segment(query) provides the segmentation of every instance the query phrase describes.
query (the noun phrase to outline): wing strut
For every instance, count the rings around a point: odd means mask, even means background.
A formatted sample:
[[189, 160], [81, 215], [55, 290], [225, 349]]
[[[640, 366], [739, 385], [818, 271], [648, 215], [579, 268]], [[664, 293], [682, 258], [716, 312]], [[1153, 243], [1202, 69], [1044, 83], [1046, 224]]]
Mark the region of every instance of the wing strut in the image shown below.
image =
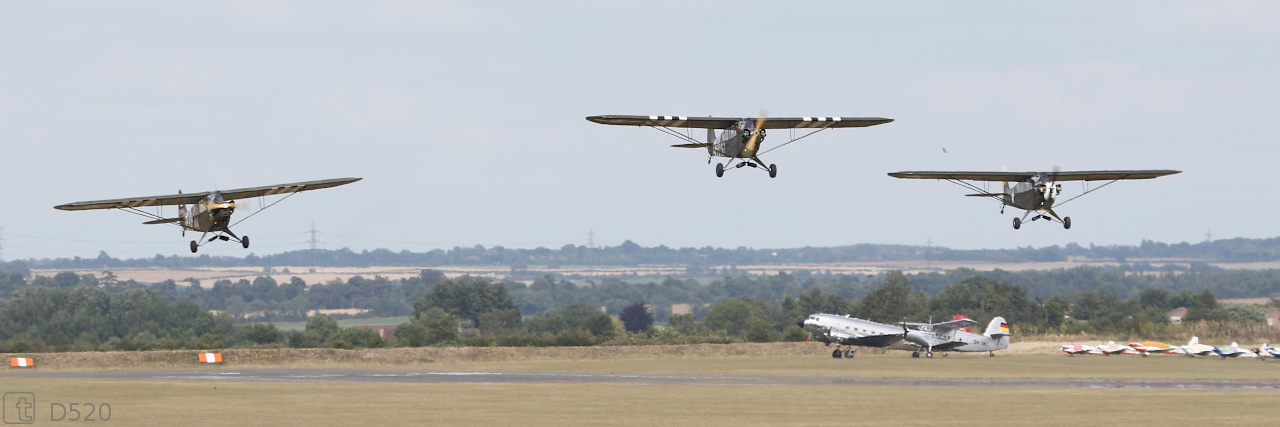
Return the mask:
[[236, 225], [269, 208], [274, 205], [291, 197], [300, 192], [291, 192], [286, 196], [258, 210], [236, 222], [230, 226], [224, 227], [228, 230]]
[[1082, 193], [1078, 195], [1060, 203], [1057, 203], [1053, 206], [1060, 206], [1085, 195], [1098, 190], [1106, 186], [1116, 182], [1123, 178], [1110, 181], [1102, 185], [1092, 189], [1087, 189]]
[[831, 127], [826, 127], [819, 129], [815, 130], [798, 138], [794, 138], [787, 142], [779, 145], [763, 152], [757, 154], [760, 155], [766, 154], [781, 147], [797, 141], [804, 138], [825, 130], [831, 129]]

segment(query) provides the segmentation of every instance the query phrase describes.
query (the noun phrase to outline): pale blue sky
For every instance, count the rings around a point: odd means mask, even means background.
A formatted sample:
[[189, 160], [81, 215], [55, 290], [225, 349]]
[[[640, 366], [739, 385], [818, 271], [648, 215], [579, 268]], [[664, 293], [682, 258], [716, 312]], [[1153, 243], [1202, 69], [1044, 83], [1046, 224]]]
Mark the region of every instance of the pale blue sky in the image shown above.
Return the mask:
[[[524, 247], [584, 244], [589, 227], [610, 246], [629, 238], [642, 245], [788, 247], [878, 243], [933, 244], [959, 248], [999, 248], [1061, 244], [1137, 244], [1142, 240], [1201, 241], [1210, 227], [1216, 237], [1274, 237], [1280, 230], [1273, 218], [1280, 87], [1280, 4], [1273, 2], [1124, 2], [913, 4], [902, 2], [389, 2], [118, 2], [0, 3], [0, 174], [8, 207], [0, 210], [5, 258], [95, 256], [100, 248], [122, 258], [186, 253], [186, 240], [172, 227], [140, 225], [142, 219], [122, 212], [60, 212], [51, 206], [74, 201], [241, 187], [346, 176], [366, 178], [349, 186], [298, 195], [234, 229], [253, 238], [254, 248], [211, 243], [201, 253], [243, 256], [306, 248], [304, 231], [315, 221], [327, 248], [427, 250], [479, 244]], [[752, 116], [763, 107], [775, 116], [881, 116], [898, 120], [875, 128], [832, 130], [768, 154], [781, 171], [775, 180], [761, 173], [732, 173], [717, 179], [701, 153], [667, 147], [677, 140], [649, 129], [595, 125], [582, 118], [599, 114]], [[994, 202], [963, 197], [964, 189], [942, 182], [895, 180], [884, 174], [904, 170], [1048, 170], [1055, 161], [1068, 170], [1168, 168], [1186, 171], [1168, 178], [1119, 183], [1060, 208], [1073, 219], [1073, 230], [1035, 222], [1016, 232]], [[1063, 185], [1069, 197], [1080, 187]]]

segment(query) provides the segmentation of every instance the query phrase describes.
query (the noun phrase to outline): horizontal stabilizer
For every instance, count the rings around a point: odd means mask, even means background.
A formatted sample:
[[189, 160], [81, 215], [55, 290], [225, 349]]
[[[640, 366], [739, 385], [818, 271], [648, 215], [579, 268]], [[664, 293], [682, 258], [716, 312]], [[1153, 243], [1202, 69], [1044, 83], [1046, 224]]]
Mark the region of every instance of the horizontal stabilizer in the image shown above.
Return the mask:
[[712, 145], [708, 143], [690, 143], [688, 144], [682, 144], [672, 145], [672, 147], [679, 148], [704, 148]]
[[978, 193], [976, 194], [968, 194], [965, 196], [970, 197], [1000, 197], [1004, 195], [1001, 193]]
[[164, 224], [177, 222], [182, 220], [181, 216], [176, 218], [161, 219], [144, 222], [143, 224], [147, 225]]

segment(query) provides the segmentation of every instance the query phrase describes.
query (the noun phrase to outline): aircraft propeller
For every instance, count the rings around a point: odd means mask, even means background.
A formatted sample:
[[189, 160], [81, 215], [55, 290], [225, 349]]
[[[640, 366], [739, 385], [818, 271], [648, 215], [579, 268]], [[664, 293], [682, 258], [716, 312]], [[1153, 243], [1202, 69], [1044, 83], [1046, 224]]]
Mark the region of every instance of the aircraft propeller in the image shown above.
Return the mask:
[[767, 110], [761, 109], [759, 116], [755, 123], [755, 126], [749, 139], [746, 144], [745, 149], [754, 154], [757, 150], [757, 146], [760, 135], [763, 131], [762, 127], [766, 119], [768, 113]]

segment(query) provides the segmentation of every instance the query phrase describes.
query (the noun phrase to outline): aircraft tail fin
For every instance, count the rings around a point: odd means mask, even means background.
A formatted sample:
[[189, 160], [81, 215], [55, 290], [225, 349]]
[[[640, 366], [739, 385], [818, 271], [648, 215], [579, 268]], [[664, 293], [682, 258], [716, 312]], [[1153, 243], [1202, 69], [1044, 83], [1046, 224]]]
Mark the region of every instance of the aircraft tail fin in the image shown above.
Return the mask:
[[1003, 317], [995, 317], [989, 324], [988, 328], [986, 330], [985, 335], [995, 337], [1007, 336], [1011, 335], [1010, 328], [1006, 321]]
[[1198, 338], [1197, 336], [1193, 336], [1188, 343], [1188, 346], [1193, 346], [1197, 344], [1199, 344]]
[[179, 217], [175, 218], [161, 219], [149, 221], [142, 223], [145, 225], [149, 225], [164, 224], [177, 222], [182, 220], [184, 218]]

